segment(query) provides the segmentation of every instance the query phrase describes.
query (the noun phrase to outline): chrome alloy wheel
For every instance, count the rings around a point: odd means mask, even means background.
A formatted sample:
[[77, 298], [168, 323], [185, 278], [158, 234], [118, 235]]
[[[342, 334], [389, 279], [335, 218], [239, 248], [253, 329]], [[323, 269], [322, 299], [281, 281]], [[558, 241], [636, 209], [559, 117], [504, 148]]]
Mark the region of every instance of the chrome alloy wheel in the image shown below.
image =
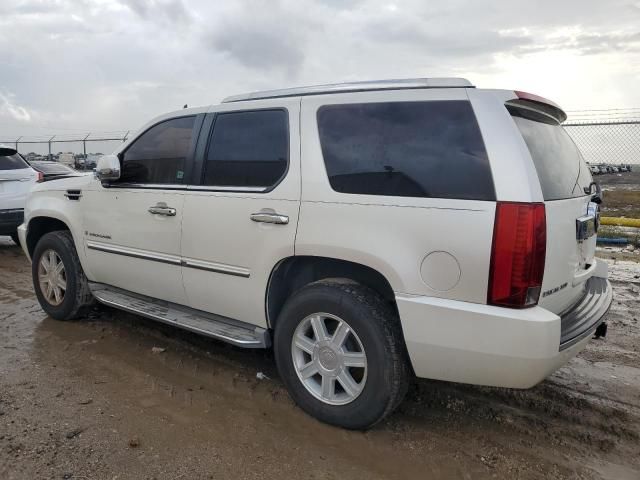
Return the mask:
[[58, 306], [63, 302], [67, 287], [66, 278], [66, 274], [63, 262], [59, 255], [53, 249], [48, 249], [41, 255], [38, 267], [38, 279], [41, 292], [48, 303], [54, 306]]
[[292, 358], [298, 377], [309, 393], [323, 402], [332, 405], [342, 405], [350, 403], [358, 397], [365, 386], [367, 375], [367, 359], [363, 345], [356, 333], [345, 321], [333, 315], [325, 313], [315, 313], [303, 319], [295, 330], [292, 341]]

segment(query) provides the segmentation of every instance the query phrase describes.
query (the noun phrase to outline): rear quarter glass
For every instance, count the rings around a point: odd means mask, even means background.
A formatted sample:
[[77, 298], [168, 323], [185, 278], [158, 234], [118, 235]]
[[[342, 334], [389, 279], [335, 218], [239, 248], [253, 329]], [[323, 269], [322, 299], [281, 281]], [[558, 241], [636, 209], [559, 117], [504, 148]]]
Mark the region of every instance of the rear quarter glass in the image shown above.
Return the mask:
[[329, 105], [321, 106], [316, 114], [324, 162], [331, 186], [334, 191], [351, 194], [479, 200], [492, 201], [496, 198], [488, 157], [474, 113], [468, 101], [444, 101], [393, 102]]
[[592, 180], [591, 174], [578, 148], [563, 127], [556, 121], [546, 115], [531, 110], [512, 107], [507, 107], [525, 142], [531, 155], [540, 183], [543, 195], [545, 201], [557, 200], [585, 196], [584, 189], [589, 187]]

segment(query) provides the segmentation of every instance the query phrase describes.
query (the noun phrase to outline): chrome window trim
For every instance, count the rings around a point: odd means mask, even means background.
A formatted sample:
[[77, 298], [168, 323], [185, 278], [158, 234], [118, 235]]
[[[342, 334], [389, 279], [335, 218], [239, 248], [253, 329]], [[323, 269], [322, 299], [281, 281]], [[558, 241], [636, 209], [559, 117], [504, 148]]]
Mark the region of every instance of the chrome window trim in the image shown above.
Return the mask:
[[183, 184], [154, 184], [148, 183], [150, 184], [136, 183], [120, 183], [116, 184], [108, 184], [109, 188], [143, 188], [166, 189], [186, 189], [187, 186]]
[[151, 184], [129, 183], [123, 183], [121, 184], [110, 184], [107, 188], [120, 188], [124, 189], [128, 188], [151, 189], [158, 189], [190, 191], [228, 192], [236, 192], [259, 193], [266, 192], [270, 187], [251, 187], [229, 186], [206, 186], [196, 185], [174, 184]]
[[230, 186], [212, 186], [196, 185], [188, 186], [187, 190], [202, 191], [229, 191], [252, 192], [262, 192], [266, 191], [269, 187], [252, 187]]

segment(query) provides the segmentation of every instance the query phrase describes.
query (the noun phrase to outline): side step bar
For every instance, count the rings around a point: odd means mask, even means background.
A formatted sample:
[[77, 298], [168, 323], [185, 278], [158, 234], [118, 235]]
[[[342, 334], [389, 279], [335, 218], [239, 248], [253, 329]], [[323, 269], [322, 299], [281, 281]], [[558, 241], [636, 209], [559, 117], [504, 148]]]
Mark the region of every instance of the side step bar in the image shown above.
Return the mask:
[[224, 341], [237, 346], [247, 348], [268, 348], [271, 344], [269, 332], [263, 328], [217, 315], [204, 312], [179, 305], [126, 291], [121, 289], [103, 284], [90, 282], [89, 286], [92, 293], [99, 302], [109, 306], [165, 323], [200, 334]]

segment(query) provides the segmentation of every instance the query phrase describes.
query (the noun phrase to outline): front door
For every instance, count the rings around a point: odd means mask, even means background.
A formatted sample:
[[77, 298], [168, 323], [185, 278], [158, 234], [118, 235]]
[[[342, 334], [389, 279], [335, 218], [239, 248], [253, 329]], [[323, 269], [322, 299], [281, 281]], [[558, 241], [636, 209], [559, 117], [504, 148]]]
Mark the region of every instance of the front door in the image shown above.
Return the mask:
[[197, 185], [191, 187], [185, 198], [183, 222], [182, 251], [184, 285], [191, 307], [260, 326], [266, 326], [265, 299], [269, 279], [274, 266], [282, 259], [293, 255], [300, 200], [299, 129], [299, 100], [281, 98], [277, 104], [266, 101], [255, 102], [255, 109], [234, 110], [233, 104], [223, 104], [216, 113], [211, 113], [204, 123], [195, 162], [202, 172]]
[[122, 175], [118, 181], [105, 186], [96, 180], [95, 188], [83, 193], [84, 222], [85, 230], [84, 243], [89, 271], [93, 280], [134, 292], [180, 304], [186, 304], [186, 299], [182, 282], [180, 253], [181, 243], [181, 226], [184, 210], [184, 188], [188, 178], [195, 145], [196, 116], [184, 116], [163, 121], [146, 130], [121, 153]]

